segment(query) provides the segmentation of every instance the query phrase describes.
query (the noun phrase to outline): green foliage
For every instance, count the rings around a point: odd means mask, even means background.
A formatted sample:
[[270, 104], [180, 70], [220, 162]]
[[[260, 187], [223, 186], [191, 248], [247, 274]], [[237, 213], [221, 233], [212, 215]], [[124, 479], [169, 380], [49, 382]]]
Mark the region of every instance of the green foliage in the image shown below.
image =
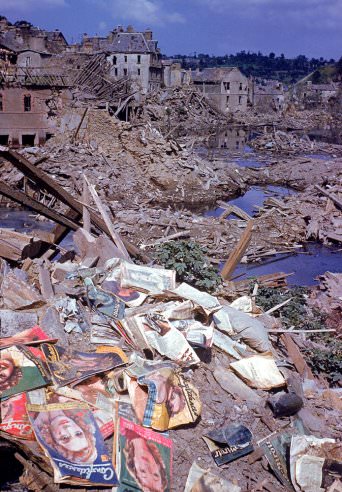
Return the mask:
[[177, 275], [177, 280], [186, 282], [201, 290], [212, 291], [216, 289], [221, 284], [221, 277], [211, 264], [205, 255], [207, 251], [198, 244], [192, 241], [187, 241], [182, 240], [178, 241], [173, 241], [157, 246], [154, 253], [154, 257], [157, 262], [166, 268], [175, 270]]
[[[293, 325], [296, 329], [309, 330], [315, 330], [325, 328], [325, 318], [323, 314], [314, 310], [310, 310], [307, 306], [308, 289], [304, 287], [295, 287], [286, 291], [272, 288], [259, 288], [256, 299], [256, 303], [266, 311], [274, 306], [283, 302], [291, 297], [291, 302], [280, 310], [273, 313], [274, 316], [281, 317], [282, 324], [286, 329]], [[324, 374], [327, 380], [332, 384], [338, 384], [342, 379], [342, 341], [327, 334], [318, 333], [320, 334], [307, 334], [307, 338], [321, 345], [306, 349], [307, 360], [312, 369], [315, 374]], [[250, 285], [253, 290], [254, 283]]]
[[214, 67], [237, 66], [247, 76], [251, 76], [268, 79], [276, 79], [284, 83], [293, 83], [308, 75], [321, 67], [325, 67], [328, 64], [334, 64], [335, 60], [326, 60], [323, 58], [309, 58], [304, 55], [300, 55], [294, 58], [286, 58], [284, 54], [278, 56], [272, 52], [268, 55], [263, 55], [260, 51], [256, 53], [244, 50], [234, 54], [228, 54], [221, 56], [217, 56], [200, 53], [193, 56], [178, 55], [172, 56], [182, 64], [182, 68], [188, 69], [207, 68]]
[[332, 384], [337, 384], [342, 382], [342, 341], [331, 337], [326, 349], [316, 348], [305, 351], [309, 357], [309, 363], [312, 369], [315, 374], [324, 373], [328, 381]]
[[290, 290], [283, 291], [278, 289], [263, 287], [258, 289], [258, 293], [256, 299], [256, 303], [266, 311], [274, 306], [283, 302], [290, 298], [292, 298], [290, 303], [274, 313], [275, 317], [281, 315], [284, 327], [289, 327], [294, 325], [298, 328], [305, 329], [309, 328], [303, 328], [303, 323], [308, 323], [306, 306], [307, 290], [305, 287], [295, 287]]

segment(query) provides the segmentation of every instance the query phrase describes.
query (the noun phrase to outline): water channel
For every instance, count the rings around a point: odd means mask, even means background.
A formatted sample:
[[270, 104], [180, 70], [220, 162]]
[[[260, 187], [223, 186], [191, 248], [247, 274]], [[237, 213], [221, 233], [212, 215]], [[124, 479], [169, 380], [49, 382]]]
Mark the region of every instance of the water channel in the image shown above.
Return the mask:
[[[315, 277], [327, 271], [342, 272], [342, 251], [337, 248], [329, 248], [317, 243], [305, 243], [298, 254], [280, 255], [270, 257], [259, 263], [239, 264], [233, 276], [241, 275], [241, 279], [277, 272], [293, 273], [288, 279], [289, 285], [312, 285], [316, 283]], [[248, 144], [250, 137], [244, 129], [228, 129], [215, 137], [210, 146], [214, 156], [237, 164], [242, 167], [258, 167], [265, 166], [270, 159], [268, 155], [259, 157]], [[0, 227], [10, 228], [19, 232], [31, 233], [34, 229], [49, 231], [55, 226], [51, 221], [40, 221], [35, 214], [29, 211], [0, 207]], [[262, 207], [264, 200], [271, 195], [280, 198], [297, 193], [290, 188], [278, 186], [252, 186], [245, 194], [231, 200], [226, 203], [236, 205], [252, 216], [258, 211], [258, 207]], [[219, 217], [224, 210], [219, 207], [203, 211], [204, 216]], [[59, 245], [67, 250], [73, 248], [72, 232]], [[204, 157], [208, 157], [208, 148], [202, 147], [195, 150]], [[327, 159], [325, 155], [321, 154], [305, 155], [305, 157]], [[231, 220], [231, 216], [225, 220]]]
[[[328, 271], [335, 272], [342, 272], [342, 250], [337, 247], [327, 247], [319, 243], [304, 243], [298, 254], [281, 254], [270, 257], [260, 262], [239, 265], [235, 271], [233, 276], [239, 276], [239, 280], [277, 272], [293, 273], [288, 278], [288, 285], [313, 285], [317, 283], [316, 277]], [[271, 157], [263, 155], [262, 157], [258, 156], [248, 144], [254, 136], [242, 130], [229, 129], [214, 137], [211, 143], [211, 156], [237, 163], [241, 167], [261, 167], [267, 165]], [[270, 195], [280, 199], [286, 196], [293, 195], [296, 191], [287, 187], [275, 186], [253, 186], [244, 194], [225, 203], [237, 206], [253, 217], [259, 209]], [[223, 208], [217, 207], [203, 211], [204, 216], [218, 217], [224, 212]], [[326, 160], [332, 157], [322, 154], [307, 154], [302, 157]], [[210, 149], [201, 148], [197, 150], [203, 157], [207, 157]], [[229, 216], [226, 220], [237, 217]]]

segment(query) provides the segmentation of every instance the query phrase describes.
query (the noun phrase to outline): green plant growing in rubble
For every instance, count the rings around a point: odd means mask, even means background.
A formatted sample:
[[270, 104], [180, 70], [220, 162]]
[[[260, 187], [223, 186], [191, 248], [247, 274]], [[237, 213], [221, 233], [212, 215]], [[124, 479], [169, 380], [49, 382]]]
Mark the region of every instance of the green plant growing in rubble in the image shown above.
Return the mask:
[[305, 350], [309, 358], [309, 363], [312, 369], [315, 374], [324, 373], [330, 384], [342, 384], [342, 341], [329, 336], [329, 340], [326, 345], [326, 348], [316, 348]]
[[169, 269], [175, 269], [177, 276], [177, 280], [186, 282], [200, 289], [208, 291], [213, 291], [221, 284], [221, 277], [211, 264], [206, 255], [207, 250], [195, 242], [182, 240], [178, 241], [174, 241], [159, 245], [155, 248], [154, 257], [157, 263]]
[[[292, 298], [291, 302], [283, 307], [278, 311], [272, 314], [277, 317], [280, 317], [283, 325], [287, 328], [294, 325], [296, 329], [309, 330], [315, 330], [324, 328], [326, 319], [324, 315], [318, 311], [309, 309], [307, 305], [307, 301], [309, 290], [304, 287], [295, 287], [285, 291], [280, 289], [260, 287], [256, 299], [256, 303], [266, 311], [276, 305], [281, 303], [290, 298]], [[318, 342], [320, 346], [309, 347], [305, 351], [310, 366], [314, 374], [318, 374], [323, 373], [330, 384], [339, 384], [342, 379], [342, 340], [336, 338], [329, 335], [307, 333], [306, 337], [314, 342]], [[251, 291], [253, 290], [254, 282], [251, 285]]]

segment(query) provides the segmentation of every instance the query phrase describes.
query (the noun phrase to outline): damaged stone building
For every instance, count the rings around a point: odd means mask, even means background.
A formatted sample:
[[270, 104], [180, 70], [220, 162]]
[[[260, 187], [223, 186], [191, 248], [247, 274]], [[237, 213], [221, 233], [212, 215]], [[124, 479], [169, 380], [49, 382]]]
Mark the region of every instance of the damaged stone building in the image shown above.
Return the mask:
[[338, 84], [333, 82], [328, 83], [324, 84], [315, 84], [308, 80], [306, 81], [301, 81], [294, 85], [292, 92], [292, 98], [298, 105], [304, 109], [310, 109], [327, 105], [330, 101], [334, 103], [334, 98], [336, 98], [338, 91]]
[[110, 64], [110, 74], [113, 79], [120, 79], [124, 77], [130, 78], [136, 85], [138, 90], [145, 94], [148, 92], [160, 89], [163, 82], [163, 68], [161, 60], [161, 55], [157, 41], [153, 39], [153, 35], [152, 31], [148, 29], [143, 32], [136, 32], [132, 26], [128, 26], [126, 30], [121, 26], [118, 26], [105, 37], [91, 37], [84, 34], [81, 44], [69, 45], [68, 52], [95, 54], [105, 53]]
[[59, 30], [51, 32], [39, 29], [26, 22], [20, 22], [13, 25], [5, 18], [1, 18], [0, 25], [0, 145], [9, 145], [13, 147], [38, 145], [43, 143], [54, 133], [56, 113], [67, 104], [71, 97], [66, 77], [55, 72], [53, 58], [65, 50], [67, 43], [63, 35]]
[[250, 94], [249, 79], [236, 67], [225, 67], [223, 68], [207, 68], [201, 71], [197, 70], [192, 72], [192, 79], [194, 84], [215, 106], [218, 109], [225, 113], [241, 111], [246, 111]]
[[281, 111], [285, 109], [285, 91], [284, 87], [282, 83], [276, 80], [255, 79], [252, 85], [251, 98], [253, 106], [260, 112], [267, 112], [271, 110], [276, 111]]

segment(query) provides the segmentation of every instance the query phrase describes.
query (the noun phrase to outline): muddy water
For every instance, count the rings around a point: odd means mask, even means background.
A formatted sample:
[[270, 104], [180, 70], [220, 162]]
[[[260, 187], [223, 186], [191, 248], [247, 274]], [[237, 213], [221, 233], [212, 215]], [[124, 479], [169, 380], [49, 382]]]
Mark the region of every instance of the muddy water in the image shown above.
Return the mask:
[[[264, 201], [270, 196], [278, 198], [295, 194], [296, 192], [290, 188], [278, 186], [252, 186], [245, 194], [234, 199], [227, 201], [227, 205], [234, 205], [242, 209], [253, 217], [258, 210], [258, 207], [262, 207]], [[218, 208], [209, 210], [204, 212], [204, 216], [210, 216], [219, 217], [224, 212], [224, 208], [218, 207]], [[235, 218], [237, 217], [230, 216], [227, 218]]]
[[[335, 248], [326, 247], [318, 243], [306, 243], [301, 250], [299, 254], [283, 255], [279, 255], [273, 256], [258, 263], [240, 264], [233, 275], [241, 275], [240, 279], [244, 279], [260, 275], [274, 273], [278, 272], [293, 273], [288, 279], [288, 285], [314, 285], [316, 282], [315, 277], [328, 271], [335, 272], [342, 272], [342, 252]], [[243, 195], [225, 203], [238, 206], [253, 217], [257, 212], [259, 207], [262, 207], [264, 201], [267, 197], [272, 196], [279, 198], [295, 194], [296, 192], [288, 187], [272, 186], [253, 186]], [[265, 165], [255, 153], [245, 144], [240, 155], [232, 155], [232, 148], [228, 149], [220, 149], [221, 154], [226, 151], [228, 160], [234, 160], [239, 166], [246, 167], [260, 167]], [[219, 207], [204, 211], [203, 215], [218, 217], [223, 213], [224, 209]], [[324, 160], [331, 158], [323, 154], [316, 154], [305, 156]], [[230, 215], [226, 220], [237, 217]]]
[[[35, 230], [47, 231], [51, 231], [54, 227], [55, 223], [47, 219], [40, 220], [36, 214], [28, 210], [0, 207], [0, 227], [12, 229], [18, 232], [22, 232], [28, 234]], [[72, 233], [69, 233], [66, 237], [60, 244], [61, 247], [65, 249], [71, 249], [73, 246], [72, 237]]]

